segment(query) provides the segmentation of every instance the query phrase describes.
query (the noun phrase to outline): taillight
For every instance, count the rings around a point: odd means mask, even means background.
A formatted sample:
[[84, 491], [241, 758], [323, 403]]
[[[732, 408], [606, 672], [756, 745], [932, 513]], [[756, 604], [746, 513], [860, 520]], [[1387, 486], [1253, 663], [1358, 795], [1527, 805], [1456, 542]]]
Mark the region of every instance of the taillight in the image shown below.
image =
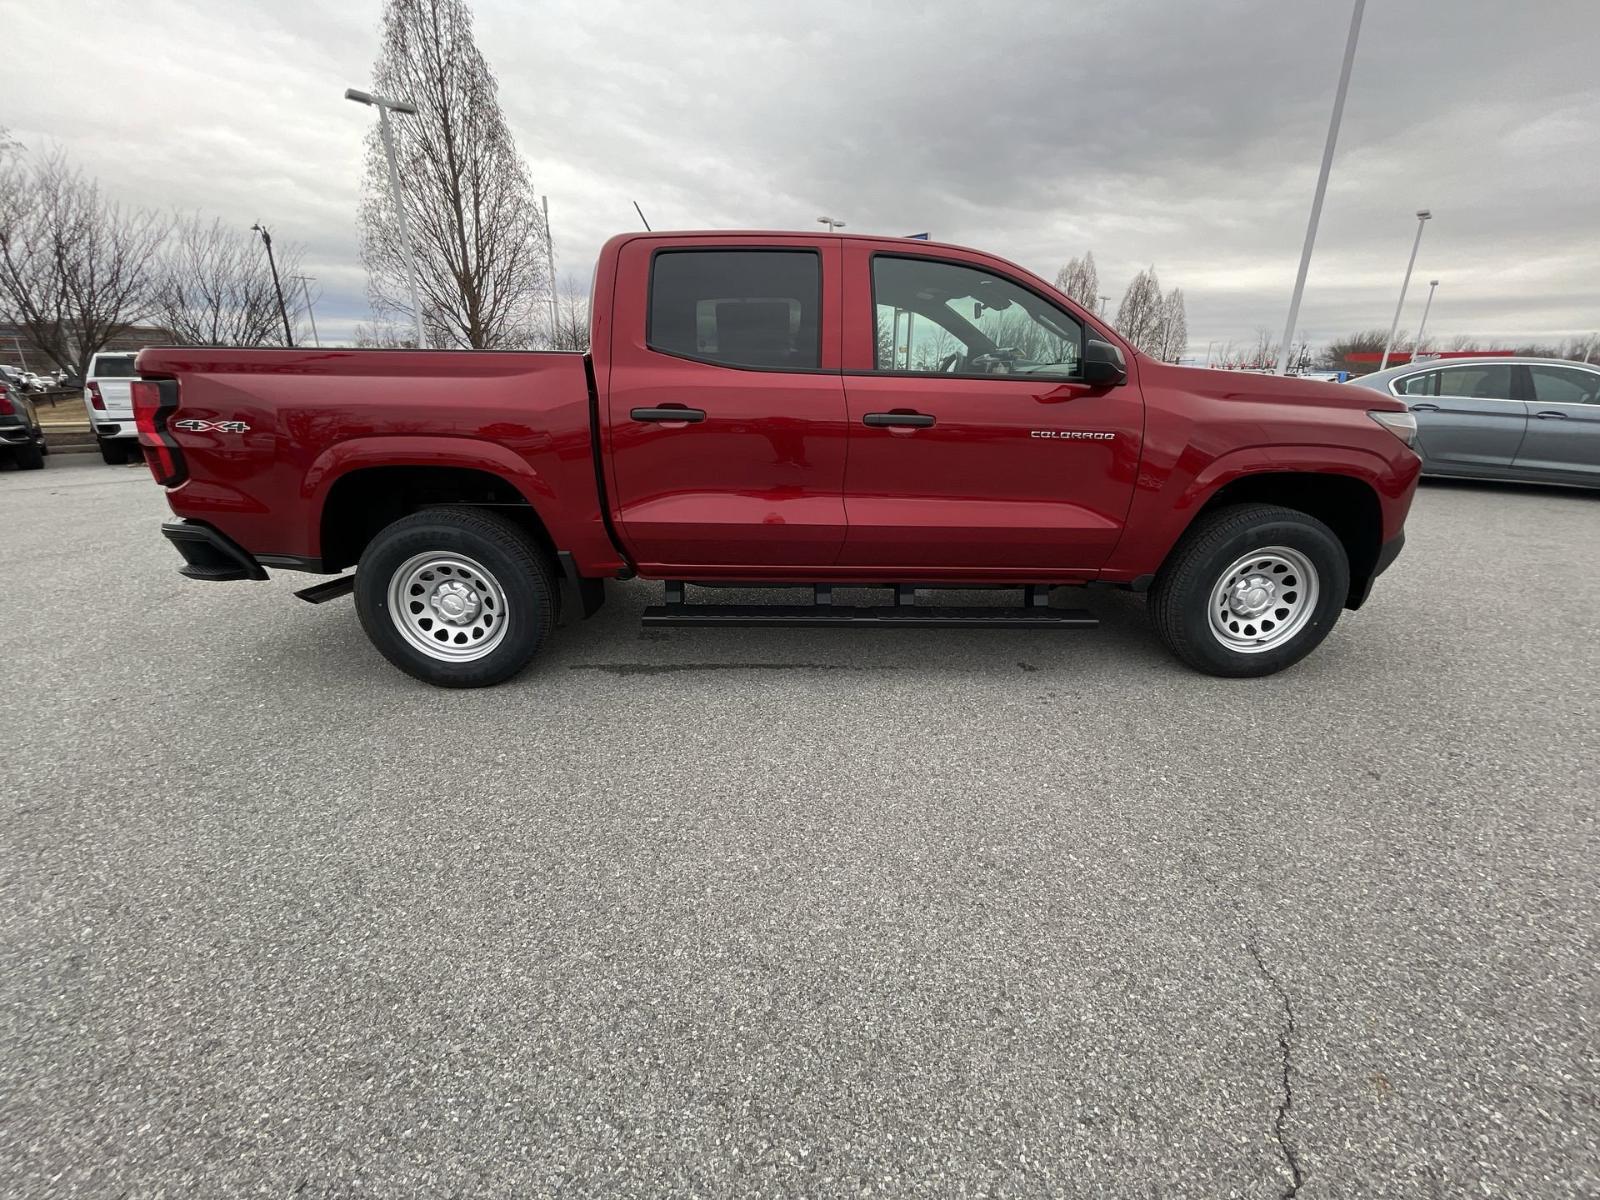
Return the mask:
[[106, 411], [106, 407], [99, 386], [98, 382], [90, 382], [87, 386], [91, 405], [95, 409], [101, 411]]
[[0, 385], [0, 415], [8, 416], [15, 415], [15, 411], [7, 389], [4, 385]]
[[168, 428], [171, 416], [178, 406], [178, 383], [174, 380], [135, 380], [130, 386], [136, 428], [140, 445], [144, 448], [146, 461], [156, 481], [164, 487], [177, 486], [186, 476], [186, 468], [181, 450]]

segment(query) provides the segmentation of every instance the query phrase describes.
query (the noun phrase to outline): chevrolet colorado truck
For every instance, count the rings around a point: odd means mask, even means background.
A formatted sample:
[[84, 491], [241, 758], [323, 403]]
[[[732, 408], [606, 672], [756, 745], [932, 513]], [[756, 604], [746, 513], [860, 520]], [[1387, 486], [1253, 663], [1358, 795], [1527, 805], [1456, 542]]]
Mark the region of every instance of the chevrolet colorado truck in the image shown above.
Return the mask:
[[[498, 684], [530, 663], [565, 611], [593, 615], [607, 580], [640, 576], [664, 582], [664, 602], [643, 611], [645, 624], [1073, 628], [1095, 624], [1090, 612], [1049, 603], [1056, 587], [1100, 584], [1146, 592], [1156, 633], [1178, 659], [1214, 676], [1262, 676], [1290, 666], [1320, 644], [1344, 608], [1357, 609], [1398, 552], [1419, 472], [1414, 421], [1401, 400], [1335, 384], [1171, 366], [1142, 355], [1099, 318], [1013, 263], [959, 246], [863, 236], [717, 232], [622, 234], [604, 245], [595, 272], [590, 353], [397, 350], [145, 348], [132, 387], [139, 441], [177, 519], [162, 526], [195, 580], [261, 580], [274, 568], [341, 576], [297, 593], [316, 603], [351, 592], [367, 636], [395, 667], [438, 686]], [[919, 589], [1021, 589], [1015, 608], [934, 602]], [[774, 604], [720, 604], [699, 589], [782, 587]], [[877, 604], [834, 603], [838, 587], [888, 589]]]

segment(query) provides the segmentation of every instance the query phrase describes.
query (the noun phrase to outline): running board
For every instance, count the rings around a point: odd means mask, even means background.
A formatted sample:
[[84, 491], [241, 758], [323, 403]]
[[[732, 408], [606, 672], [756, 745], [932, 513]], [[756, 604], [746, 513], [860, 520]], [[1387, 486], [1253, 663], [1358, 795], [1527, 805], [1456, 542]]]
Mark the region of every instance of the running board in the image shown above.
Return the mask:
[[1086, 610], [1015, 607], [944, 607], [882, 606], [675, 604], [645, 608], [640, 620], [645, 627], [712, 627], [751, 626], [824, 627], [829, 626], [876, 627], [1031, 629], [1054, 628], [1090, 628], [1098, 625], [1098, 618]]
[[809, 605], [688, 604], [684, 580], [665, 581], [665, 604], [646, 608], [641, 617], [642, 626], [701, 627], [754, 626], [820, 627], [835, 626], [868, 627], [960, 628], [979, 627], [1002, 629], [1083, 628], [1098, 626], [1098, 618], [1086, 610], [1049, 608], [1050, 585], [1023, 586], [1021, 606], [916, 606], [917, 583], [866, 586], [893, 587], [895, 604], [886, 606], [833, 605], [833, 584], [812, 584], [813, 603]]
[[311, 604], [322, 604], [351, 593], [355, 584], [355, 575], [352, 573], [296, 591], [295, 596]]

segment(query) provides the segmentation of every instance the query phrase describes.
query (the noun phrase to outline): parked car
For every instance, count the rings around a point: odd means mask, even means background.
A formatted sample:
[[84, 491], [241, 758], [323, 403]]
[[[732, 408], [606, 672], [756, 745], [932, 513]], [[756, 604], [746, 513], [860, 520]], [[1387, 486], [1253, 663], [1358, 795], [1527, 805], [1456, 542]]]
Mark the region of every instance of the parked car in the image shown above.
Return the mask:
[[[1141, 354], [1100, 319], [1025, 270], [980, 251], [899, 239], [785, 233], [637, 234], [610, 239], [597, 264], [591, 353], [328, 350], [143, 349], [133, 390], [141, 443], [177, 520], [162, 526], [196, 580], [265, 579], [268, 568], [357, 573], [301, 592], [317, 603], [352, 591], [364, 630], [396, 667], [439, 686], [482, 686], [508, 679], [534, 658], [566, 603], [592, 615], [610, 577], [664, 580], [666, 602], [643, 613], [646, 625], [949, 626], [1072, 628], [1094, 625], [1091, 613], [1048, 605], [1052, 586], [1094, 583], [1148, 592], [1156, 632], [1178, 659], [1222, 677], [1269, 675], [1308, 654], [1398, 554], [1420, 464], [1410, 445], [1415, 423], [1399, 400], [1338, 385], [1167, 365]], [[812, 605], [688, 603], [687, 585], [811, 586]], [[1022, 607], [921, 607], [918, 588], [1022, 588]], [[893, 588], [888, 606], [833, 605], [834, 586]]]
[[49, 451], [32, 402], [16, 385], [9, 375], [0, 375], [0, 455], [10, 459], [19, 469], [39, 469], [45, 465], [44, 460]]
[[1353, 380], [1353, 384], [1402, 399], [1416, 418], [1424, 474], [1600, 487], [1600, 366], [1563, 360], [1513, 357], [1477, 357], [1416, 362]]
[[91, 360], [84, 383], [83, 398], [102, 458], [107, 464], [120, 464], [136, 460], [140, 453], [129, 384], [136, 378], [134, 353], [126, 352], [96, 354]]

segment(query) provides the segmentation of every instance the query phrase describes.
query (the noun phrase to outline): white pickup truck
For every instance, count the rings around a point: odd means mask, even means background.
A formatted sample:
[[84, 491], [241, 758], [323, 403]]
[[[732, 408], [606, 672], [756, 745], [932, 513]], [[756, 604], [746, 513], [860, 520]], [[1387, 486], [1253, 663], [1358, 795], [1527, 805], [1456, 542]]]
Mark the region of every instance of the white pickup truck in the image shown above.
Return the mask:
[[135, 355], [130, 352], [96, 354], [91, 360], [84, 382], [83, 400], [103, 459], [107, 464], [121, 464], [139, 460], [142, 456], [137, 437], [131, 394], [131, 384], [137, 377], [134, 365]]

